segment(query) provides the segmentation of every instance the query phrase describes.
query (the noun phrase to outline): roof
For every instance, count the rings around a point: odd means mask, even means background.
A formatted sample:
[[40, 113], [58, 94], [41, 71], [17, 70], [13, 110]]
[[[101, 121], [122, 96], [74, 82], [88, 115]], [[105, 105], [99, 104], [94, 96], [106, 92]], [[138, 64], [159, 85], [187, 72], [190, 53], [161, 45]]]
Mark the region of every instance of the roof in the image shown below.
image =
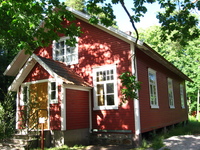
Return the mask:
[[63, 79], [66, 84], [69, 84], [81, 86], [86, 86], [90, 87], [90, 84], [85, 81], [83, 81], [85, 80], [73, 71], [73, 70], [66, 66], [67, 65], [61, 62], [52, 60], [53, 59], [49, 59], [42, 57], [38, 56], [48, 67], [60, 77]]
[[82, 78], [71, 69], [68, 67], [63, 63], [49, 59], [38, 56], [34, 54], [31, 55], [31, 56], [24, 65], [18, 73], [16, 77], [12, 83], [9, 88], [10, 91], [17, 91], [18, 87], [22, 84], [24, 80], [36, 64], [37, 63], [41, 65], [48, 73], [56, 79], [56, 81], [61, 81], [69, 85], [73, 85], [85, 87], [91, 88], [90, 84], [84, 81], [84, 79]]
[[[158, 62], [162, 64], [167, 68], [172, 71], [179, 76], [184, 79], [189, 81], [193, 81], [191, 79], [184, 74], [172, 64], [169, 62], [154, 50], [149, 46], [145, 43], [139, 40], [138, 39], [137, 45], [135, 42], [136, 40], [137, 39], [132, 36], [124, 32], [119, 30], [112, 27], [106, 27], [100, 24], [96, 25], [92, 25], [116, 37], [122, 40], [131, 44], [134, 43], [140, 50], [144, 52], [149, 56]], [[4, 75], [16, 76], [18, 74], [19, 70], [26, 62], [26, 61], [30, 56], [24, 54], [24, 51], [21, 51], [15, 58], [13, 61], [8, 67], [4, 73]], [[72, 12], [77, 18], [82, 20], [86, 22], [90, 22], [89, 21], [90, 16], [83, 13], [79, 11], [67, 7], [66, 9]], [[62, 71], [61, 70], [57, 70], [54, 68], [51, 69], [58, 72], [56, 73], [59, 74], [64, 80], [66, 77]], [[48, 62], [48, 61], [41, 58], [44, 62], [45, 61], [49, 68], [54, 67], [52, 66], [47, 64]], [[60, 68], [62, 68], [61, 65], [60, 63]]]

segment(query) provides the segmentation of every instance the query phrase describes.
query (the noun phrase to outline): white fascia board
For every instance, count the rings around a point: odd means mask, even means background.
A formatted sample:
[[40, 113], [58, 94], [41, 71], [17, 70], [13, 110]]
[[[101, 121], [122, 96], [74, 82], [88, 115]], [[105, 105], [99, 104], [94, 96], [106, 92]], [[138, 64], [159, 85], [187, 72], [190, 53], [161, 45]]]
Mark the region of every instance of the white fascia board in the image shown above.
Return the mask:
[[10, 91], [17, 91], [18, 88], [26, 77], [33, 67], [35, 66], [36, 62], [37, 61], [34, 61], [32, 57], [30, 57], [24, 66], [19, 72], [14, 80], [8, 89]]
[[[136, 38], [134, 38], [134, 37], [127, 34], [126, 33], [111, 26], [109, 27], [107, 27], [99, 23], [99, 24], [96, 25], [92, 24], [94, 26], [114, 36], [121, 39], [122, 40], [127, 42], [130, 43], [134, 42], [134, 43], [136, 42]], [[86, 14], [81, 12], [69, 7], [66, 7], [67, 10], [71, 12], [78, 18], [84, 21], [88, 22], [90, 18], [90, 16]], [[137, 44], [141, 46], [143, 46], [143, 41], [138, 40]]]
[[12, 61], [8, 66], [4, 72], [3, 75], [14, 76], [16, 76], [19, 71], [21, 68], [25, 63], [30, 56], [29, 54], [25, 54], [25, 50], [21, 50], [15, 57]]
[[58, 75], [49, 68], [39, 57], [34, 54], [32, 54], [32, 55], [28, 60], [24, 66], [19, 72], [13, 82], [10, 86], [8, 90], [11, 91], [16, 91], [17, 89], [22, 83], [27, 76], [29, 72], [30, 72], [37, 62], [52, 76], [56, 79], [57, 83], [58, 81], [60, 85], [61, 83], [62, 85], [63, 81], [62, 79], [58, 77]]

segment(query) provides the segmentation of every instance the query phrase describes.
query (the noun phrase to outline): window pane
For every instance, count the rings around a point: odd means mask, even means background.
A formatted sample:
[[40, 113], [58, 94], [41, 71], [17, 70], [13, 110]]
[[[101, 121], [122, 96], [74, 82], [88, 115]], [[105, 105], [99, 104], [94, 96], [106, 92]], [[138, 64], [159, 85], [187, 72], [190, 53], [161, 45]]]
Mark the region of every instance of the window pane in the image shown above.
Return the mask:
[[107, 89], [107, 93], [114, 93], [114, 84], [113, 83], [109, 83], [107, 84], [106, 85]]
[[66, 42], [62, 41], [60, 43], [60, 47], [63, 48], [64, 48], [65, 43], [64, 45], [64, 43]]
[[56, 45], [56, 49], [59, 49], [59, 42], [58, 42], [54, 45]]
[[70, 52], [70, 48], [69, 45], [66, 49], [67, 54], [68, 54], [72, 53]]
[[114, 105], [114, 95], [107, 95], [107, 105]]
[[27, 95], [28, 89], [26, 85], [23, 89], [23, 102], [25, 102], [26, 104], [28, 96]]
[[52, 91], [51, 94], [51, 100], [56, 99], [56, 91]]
[[106, 71], [103, 71], [103, 81], [106, 81]]
[[99, 94], [103, 95], [104, 93], [103, 84], [98, 84], [97, 87], [97, 94]]
[[51, 82], [51, 90], [56, 90], [56, 83], [55, 82]]
[[97, 95], [98, 101], [98, 106], [100, 106], [105, 105], [104, 94], [104, 88], [103, 84], [98, 84], [97, 87], [97, 93], [98, 97]]
[[102, 106], [105, 105], [104, 101], [105, 103], [103, 95], [99, 95], [101, 96], [97, 96], [98, 100], [98, 106]]

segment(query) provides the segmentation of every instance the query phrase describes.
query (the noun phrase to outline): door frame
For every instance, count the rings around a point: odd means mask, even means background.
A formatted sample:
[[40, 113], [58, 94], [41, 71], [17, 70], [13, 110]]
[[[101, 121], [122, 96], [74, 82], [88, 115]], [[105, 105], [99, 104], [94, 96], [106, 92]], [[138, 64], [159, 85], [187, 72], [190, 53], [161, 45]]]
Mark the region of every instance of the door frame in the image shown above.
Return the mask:
[[[50, 97], [49, 90], [49, 86], [52, 81], [56, 81], [52, 78], [53, 79], [49, 78], [51, 79], [46, 79], [34, 81], [26, 82], [21, 84], [21, 88], [20, 92], [21, 90], [20, 96], [20, 100], [19, 98], [17, 104], [20, 104], [17, 106], [24, 106], [23, 100], [22, 98], [23, 92], [22, 94], [22, 89], [25, 85], [26, 86], [28, 87], [28, 91], [29, 89], [29, 85], [34, 84], [47, 82], [47, 98], [48, 96], [47, 101], [47, 112], [48, 110], [47, 116], [48, 114], [47, 118], [48, 116], [47, 123], [47, 129], [43, 129], [46, 130], [50, 130], [50, 99], [49, 101]], [[17, 113], [17, 117], [18, 119], [18, 115]], [[28, 98], [29, 100], [29, 97]]]

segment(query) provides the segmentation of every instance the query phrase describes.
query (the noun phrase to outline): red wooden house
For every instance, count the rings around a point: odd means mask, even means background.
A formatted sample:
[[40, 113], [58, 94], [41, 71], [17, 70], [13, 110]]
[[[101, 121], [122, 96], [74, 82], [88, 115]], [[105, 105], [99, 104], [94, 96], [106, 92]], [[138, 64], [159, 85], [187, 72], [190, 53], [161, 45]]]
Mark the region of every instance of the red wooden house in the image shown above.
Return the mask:
[[[37, 112], [40, 117], [45, 117], [45, 126], [46, 142], [47, 146], [67, 144], [88, 144], [91, 138], [95, 142], [94, 138], [106, 142], [114, 144], [133, 144], [140, 136], [143, 133], [175, 124], [181, 122], [187, 121], [188, 117], [188, 112], [186, 99], [185, 80], [191, 80], [146, 44], [140, 41], [136, 46], [134, 37], [111, 27], [107, 28], [101, 25], [91, 25], [88, 21], [88, 16], [77, 11], [71, 10], [77, 18], [76, 22], [83, 32], [80, 37], [77, 37], [77, 45], [74, 47], [70, 47], [64, 43], [67, 37], [61, 37], [59, 42], [52, 41], [52, 43], [49, 47], [37, 49], [32, 55], [25, 55], [23, 50], [17, 55], [3, 75], [16, 76], [9, 89], [18, 93], [16, 101], [17, 103], [17, 112], [16, 129], [22, 128], [23, 122], [19, 121], [28, 102], [35, 104], [30, 111]], [[132, 100], [121, 106], [119, 106], [122, 96], [120, 90], [122, 87], [119, 77], [122, 73], [128, 71], [136, 75], [137, 79], [141, 82], [141, 89], [138, 94], [139, 98]]]

